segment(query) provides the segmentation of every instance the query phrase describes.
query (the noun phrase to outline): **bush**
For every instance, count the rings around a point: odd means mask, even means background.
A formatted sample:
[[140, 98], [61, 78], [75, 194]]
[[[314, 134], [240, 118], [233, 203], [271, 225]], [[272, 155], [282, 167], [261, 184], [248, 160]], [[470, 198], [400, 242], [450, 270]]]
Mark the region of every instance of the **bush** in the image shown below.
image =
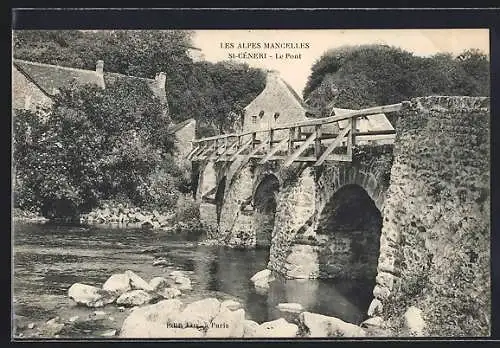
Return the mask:
[[191, 196], [187, 195], [181, 195], [177, 201], [176, 205], [175, 214], [175, 220], [179, 222], [187, 222], [195, 220], [199, 220], [200, 216], [199, 211], [199, 203], [194, 200]]
[[[57, 217], [91, 210], [101, 200], [124, 196], [135, 204], [160, 207], [167, 206], [173, 207], [177, 197], [177, 188], [186, 186], [181, 171], [170, 156], [173, 149], [172, 137], [168, 132], [169, 119], [163, 113], [160, 101], [144, 83], [117, 80], [104, 90], [95, 86], [81, 86], [73, 85], [61, 91], [56, 100], [46, 122], [37, 114], [27, 111], [16, 112], [14, 116], [14, 154], [16, 175], [15, 206], [27, 210], [42, 210], [44, 214]], [[162, 172], [161, 166], [166, 161], [170, 167]]]

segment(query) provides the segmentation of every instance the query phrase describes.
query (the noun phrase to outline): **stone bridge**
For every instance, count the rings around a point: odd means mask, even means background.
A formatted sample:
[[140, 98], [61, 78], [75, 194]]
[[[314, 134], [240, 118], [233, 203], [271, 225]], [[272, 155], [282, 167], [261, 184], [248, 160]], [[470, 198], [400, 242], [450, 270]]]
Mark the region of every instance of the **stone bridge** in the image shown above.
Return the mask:
[[[435, 250], [431, 242], [452, 234], [448, 224], [458, 224], [464, 216], [455, 216], [468, 202], [472, 206], [466, 218], [484, 222], [489, 220], [489, 99], [468, 97], [426, 97], [399, 104], [354, 111], [332, 117], [285, 125], [279, 128], [245, 134], [232, 134], [196, 140], [190, 155], [197, 178], [196, 193], [202, 221], [211, 227], [210, 237], [223, 245], [244, 248], [265, 248], [269, 250], [268, 268], [288, 278], [307, 278], [364, 279], [373, 280], [373, 299], [367, 313], [371, 316], [381, 312], [382, 306], [409, 266], [405, 264], [406, 249]], [[356, 118], [381, 112], [395, 114], [395, 132], [361, 133], [356, 131]], [[421, 246], [412, 245], [412, 236], [423, 233], [428, 244]], [[332, 131], [331, 123], [348, 120], [346, 128]]]

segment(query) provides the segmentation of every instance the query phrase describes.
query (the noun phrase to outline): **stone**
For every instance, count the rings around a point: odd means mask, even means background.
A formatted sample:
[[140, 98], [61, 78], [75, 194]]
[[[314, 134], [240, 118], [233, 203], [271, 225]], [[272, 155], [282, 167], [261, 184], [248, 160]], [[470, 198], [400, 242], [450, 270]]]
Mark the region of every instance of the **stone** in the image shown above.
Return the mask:
[[118, 296], [130, 290], [131, 290], [129, 275], [122, 273], [118, 274], [114, 274], [108, 278], [104, 284], [103, 283], [102, 289], [112, 293], [114, 293]]
[[163, 298], [168, 299], [174, 298], [182, 295], [182, 292], [177, 288], [166, 288], [162, 290], [157, 292], [157, 293], [163, 297]]
[[139, 276], [133, 272], [129, 270], [128, 269], [125, 273], [130, 279], [130, 284], [132, 288], [133, 289], [149, 291], [153, 291], [153, 288], [144, 280]]
[[405, 326], [408, 330], [408, 331], [411, 336], [424, 336], [425, 323], [422, 312], [420, 309], [414, 306], [410, 306], [404, 314]]
[[61, 332], [64, 327], [64, 324], [59, 322], [60, 318], [56, 317], [48, 321], [40, 328], [41, 330], [41, 334], [44, 336], [52, 336], [56, 335]]
[[35, 327], [35, 323], [29, 323], [28, 326], [29, 329], [33, 329]]
[[121, 295], [115, 302], [120, 305], [131, 306], [138, 306], [150, 303], [155, 300], [159, 298], [159, 295], [143, 290], [133, 290]]
[[88, 285], [79, 283], [75, 283], [69, 288], [68, 292], [68, 296], [79, 305], [84, 305], [90, 307], [101, 307], [107, 304], [112, 303], [116, 299], [116, 295], [113, 294], [106, 291], [93, 286]]
[[168, 260], [167, 260], [164, 258], [159, 258], [153, 261], [153, 266], [168, 266], [169, 264]]
[[174, 283], [172, 286], [180, 290], [191, 290], [192, 288], [191, 281], [189, 278], [182, 276], [178, 276], [174, 278]]
[[177, 271], [173, 271], [168, 275], [174, 279], [177, 277], [181, 276], [184, 277], [186, 276], [184, 272], [179, 270], [175, 270]]
[[221, 303], [221, 309], [224, 308], [228, 308], [228, 309], [233, 311], [239, 309], [243, 307], [241, 303], [237, 301], [231, 300], [226, 300]]
[[309, 312], [304, 312], [300, 314], [300, 321], [309, 332], [308, 337], [362, 337], [366, 336], [365, 330], [353, 324], [347, 323], [337, 318]]
[[269, 337], [276, 337], [283, 338], [292, 337], [296, 337], [298, 333], [298, 326], [294, 324], [288, 323], [285, 319], [281, 318], [276, 320], [263, 323], [258, 326], [254, 334], [254, 337], [262, 338]]
[[220, 302], [215, 298], [209, 298], [193, 302], [187, 305], [185, 309], [177, 315], [174, 316], [174, 322], [179, 325], [185, 327], [188, 325], [198, 327], [208, 327], [211, 321], [216, 317], [220, 310]]
[[113, 330], [115, 329], [106, 331], [99, 336], [106, 337], [112, 337], [116, 336], [116, 334], [117, 330]]
[[381, 328], [383, 325], [383, 319], [379, 316], [375, 316], [377, 317], [373, 317], [366, 320], [360, 324], [360, 327], [365, 328]]
[[79, 318], [79, 316], [73, 316], [69, 318], [69, 322], [74, 322], [78, 320]]
[[371, 303], [367, 312], [368, 316], [372, 317], [374, 316], [382, 313], [383, 306], [381, 301], [379, 299], [375, 298], [374, 298]]
[[245, 312], [242, 308], [235, 311], [232, 311], [225, 307], [224, 306], [213, 320], [212, 320], [208, 329], [206, 332], [205, 337], [234, 338], [239, 338], [243, 337], [244, 329], [243, 322], [245, 318]]
[[265, 269], [257, 273], [250, 279], [254, 284], [255, 289], [260, 293], [266, 292], [269, 288], [269, 283], [273, 281], [274, 281], [274, 277], [269, 269]]
[[256, 337], [255, 334], [259, 326], [260, 325], [256, 322], [251, 320], [244, 320], [243, 323], [243, 328], [244, 334], [243, 332], [243, 337]]
[[374, 297], [380, 300], [384, 300], [388, 298], [390, 294], [390, 290], [385, 287], [378, 285], [376, 285], [373, 291], [373, 293]]
[[302, 305], [298, 303], [281, 303], [276, 306], [280, 311], [286, 312], [299, 313], [304, 311], [304, 309]]
[[168, 280], [163, 277], [156, 277], [152, 279], [151, 279], [149, 283], [149, 285], [153, 290], [157, 292], [162, 290], [168, 287], [169, 285]]
[[98, 320], [103, 319], [104, 319], [107, 313], [103, 311], [94, 311], [93, 313], [94, 319]]
[[173, 337], [174, 332], [170, 331], [168, 323], [172, 321], [173, 315], [179, 313], [179, 312], [183, 305], [181, 301], [177, 299], [172, 299], [170, 300], [164, 300], [152, 305], [148, 305], [139, 308], [130, 313], [128, 317], [124, 321], [121, 328], [119, 336], [125, 338], [158, 338]]

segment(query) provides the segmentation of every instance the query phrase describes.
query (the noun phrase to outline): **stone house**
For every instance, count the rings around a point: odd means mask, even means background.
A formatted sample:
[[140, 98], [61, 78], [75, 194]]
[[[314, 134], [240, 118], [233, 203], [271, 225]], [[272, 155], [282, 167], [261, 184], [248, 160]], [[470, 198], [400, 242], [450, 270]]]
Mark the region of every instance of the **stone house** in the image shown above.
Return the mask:
[[154, 79], [137, 77], [114, 73], [104, 71], [104, 62], [100, 59], [96, 64], [96, 70], [79, 69], [42, 63], [13, 59], [12, 70], [12, 108], [36, 111], [53, 105], [53, 100], [55, 96], [62, 87], [68, 86], [74, 82], [83, 85], [87, 84], [99, 86], [103, 88], [119, 79], [125, 79], [134, 81], [144, 81], [149, 87], [152, 93], [158, 97], [164, 106], [164, 112], [168, 113], [168, 107], [165, 84], [166, 84], [166, 75], [162, 72], [158, 73]]
[[[249, 104], [244, 109], [243, 123], [241, 128], [243, 132], [256, 131], [262, 131], [283, 124], [300, 121], [304, 121], [318, 117], [319, 111], [306, 104], [302, 99], [286, 81], [282, 79], [278, 72], [273, 70], [268, 70], [266, 80], [266, 85], [263, 91]], [[361, 132], [379, 130], [393, 130], [394, 128], [384, 114], [377, 114], [357, 119], [357, 130]], [[324, 133], [335, 133], [347, 126], [348, 121], [341, 121], [336, 124], [329, 124], [322, 127]], [[287, 130], [274, 132], [275, 140], [288, 135], [288, 131]], [[352, 110], [332, 107], [332, 116], [344, 112]], [[314, 127], [302, 127], [302, 132], [306, 134], [313, 131]], [[392, 141], [386, 136], [380, 138], [377, 142]], [[263, 139], [268, 135], [265, 133], [257, 134], [257, 139]]]

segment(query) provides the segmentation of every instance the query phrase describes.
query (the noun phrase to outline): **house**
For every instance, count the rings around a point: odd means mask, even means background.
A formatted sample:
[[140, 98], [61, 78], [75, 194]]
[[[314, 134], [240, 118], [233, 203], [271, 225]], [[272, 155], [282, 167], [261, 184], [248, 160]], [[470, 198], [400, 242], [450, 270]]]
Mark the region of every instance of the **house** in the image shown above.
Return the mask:
[[164, 106], [164, 113], [168, 112], [168, 107], [166, 95], [166, 75], [162, 72], [158, 73], [154, 79], [131, 76], [116, 73], [104, 72], [104, 62], [100, 59], [96, 64], [96, 70], [79, 69], [16, 59], [14, 59], [12, 66], [12, 109], [22, 109], [35, 111], [53, 105], [53, 101], [55, 96], [62, 87], [68, 86], [74, 82], [83, 85], [87, 84], [94, 85], [104, 88], [108, 85], [119, 79], [142, 81], [146, 82], [153, 94], [160, 98], [160, 100]]
[[[319, 111], [306, 104], [287, 82], [282, 79], [277, 71], [268, 70], [266, 80], [266, 85], [263, 91], [249, 104], [244, 109], [242, 132], [263, 131], [276, 127], [280, 125], [294, 122], [310, 120], [318, 117]], [[358, 117], [357, 130], [362, 132], [378, 130], [395, 130], [384, 114], [378, 114], [360, 118]], [[347, 126], [348, 120], [322, 126], [323, 133], [337, 133], [342, 129]], [[288, 136], [288, 130], [281, 130], [274, 133], [275, 139], [279, 139]], [[331, 107], [332, 111], [332, 115], [336, 115], [353, 110]], [[303, 134], [312, 133], [315, 127], [302, 127]], [[376, 140], [377, 142], [391, 142], [390, 137], [386, 136], [380, 136], [380, 140]], [[267, 137], [267, 133], [257, 133], [256, 139], [261, 140]], [[369, 140], [362, 140], [358, 143], [364, 143]]]

